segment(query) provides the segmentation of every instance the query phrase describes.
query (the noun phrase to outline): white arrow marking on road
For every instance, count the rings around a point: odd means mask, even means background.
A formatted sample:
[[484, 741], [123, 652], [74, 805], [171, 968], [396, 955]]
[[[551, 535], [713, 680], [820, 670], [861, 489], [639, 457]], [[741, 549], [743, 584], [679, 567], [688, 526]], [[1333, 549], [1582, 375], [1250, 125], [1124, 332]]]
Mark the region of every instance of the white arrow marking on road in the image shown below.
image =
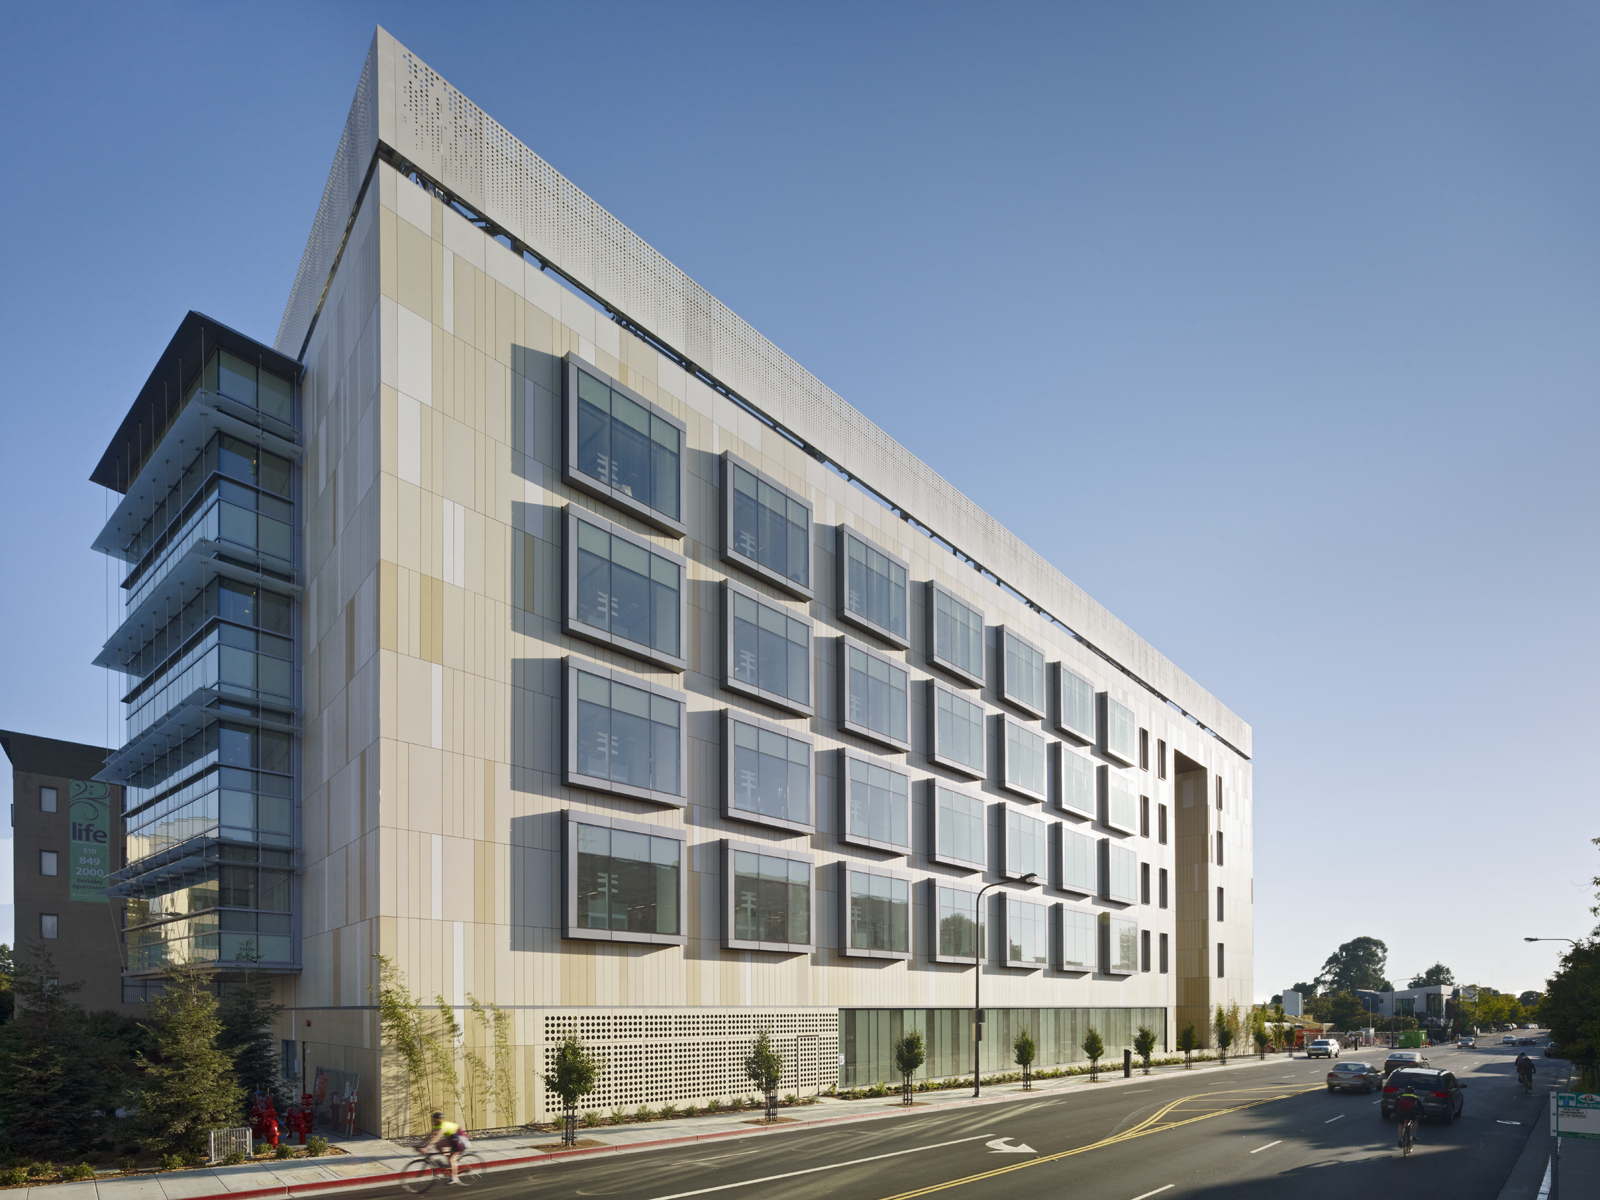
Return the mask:
[[987, 1141], [986, 1146], [994, 1153], [1036, 1153], [1033, 1148], [1023, 1143], [1015, 1145], [1008, 1145], [1010, 1137], [1001, 1137]]
[[1522, 1123], [1518, 1121], [1505, 1120], [1497, 1120], [1497, 1123], [1512, 1125], [1519, 1125]]
[[1146, 1200], [1174, 1187], [1175, 1185], [1170, 1184], [1146, 1193], [1138, 1197], [1133, 1200]]
[[1281, 1140], [1278, 1140], [1256, 1149], [1249, 1152], [1251, 1154], [1255, 1154], [1270, 1148], [1279, 1144], [1281, 1144]]

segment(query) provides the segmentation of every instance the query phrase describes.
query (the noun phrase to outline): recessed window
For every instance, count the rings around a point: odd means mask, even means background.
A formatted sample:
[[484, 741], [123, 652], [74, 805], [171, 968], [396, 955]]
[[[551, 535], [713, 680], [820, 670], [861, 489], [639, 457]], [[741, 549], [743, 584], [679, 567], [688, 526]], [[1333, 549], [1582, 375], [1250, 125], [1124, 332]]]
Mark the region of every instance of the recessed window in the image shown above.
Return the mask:
[[1159, 971], [1164, 974], [1169, 972], [1168, 945], [1168, 933], [1160, 933], [1158, 946], [1159, 952]]
[[908, 773], [846, 749], [840, 751], [843, 809], [841, 841], [903, 854], [910, 849], [909, 822], [909, 798], [910, 782]]
[[1148, 796], [1139, 796], [1139, 835], [1147, 839], [1150, 835], [1150, 800]]
[[48, 940], [58, 939], [59, 934], [59, 914], [40, 913], [40, 938]]
[[1217, 975], [1218, 979], [1225, 978], [1226, 973], [1225, 966], [1225, 945], [1220, 942], [1217, 945]]
[[1216, 888], [1216, 919], [1220, 922], [1225, 920], [1224, 895], [1224, 889], [1220, 886]]
[[1139, 930], [1137, 921], [1102, 911], [1099, 915], [1101, 939], [1102, 971], [1108, 974], [1129, 975], [1138, 971], [1138, 958]]
[[725, 623], [725, 658], [724, 687], [805, 717], [813, 714], [812, 622], [732, 581], [725, 581], [723, 600]]
[[40, 876], [55, 876], [59, 875], [58, 866], [58, 852], [50, 850], [40, 850], [39, 870]]
[[1121, 903], [1131, 904], [1137, 901], [1137, 858], [1133, 851], [1109, 839], [1101, 839], [1100, 845], [1101, 887], [1101, 898]]
[[910, 884], [905, 878], [863, 869], [850, 863], [840, 863], [843, 927], [841, 934], [841, 953], [847, 956], [906, 959], [911, 956], [910, 933]]
[[1104, 766], [1100, 768], [1105, 806], [1103, 821], [1108, 827], [1130, 834], [1137, 831], [1137, 796], [1132, 783], [1113, 767]]
[[1105, 706], [1105, 743], [1103, 748], [1106, 753], [1117, 758], [1126, 766], [1134, 766], [1137, 760], [1137, 727], [1133, 711], [1107, 694], [1104, 696]]
[[978, 906], [978, 892], [944, 886], [936, 881], [930, 881], [934, 902], [931, 906], [934, 921], [933, 958], [936, 962], [973, 963], [980, 955], [984, 925]]
[[1216, 865], [1220, 866], [1224, 865], [1223, 834], [1220, 830], [1214, 834], [1215, 842], [1215, 859]]
[[852, 638], [840, 637], [841, 729], [898, 750], [909, 751], [908, 731], [909, 709], [908, 697], [909, 674], [904, 665], [867, 648]]
[[682, 536], [686, 530], [682, 520], [685, 423], [605, 373], [569, 354], [564, 362], [564, 410], [566, 426], [566, 480], [573, 485], [673, 535]]
[[950, 866], [983, 869], [987, 864], [986, 803], [980, 799], [930, 780], [932, 828], [929, 857], [934, 861]]
[[929, 757], [935, 763], [975, 778], [984, 778], [986, 760], [983, 704], [973, 701], [937, 682], [930, 680], [931, 702], [929, 706], [932, 746]]
[[1166, 868], [1159, 868], [1158, 873], [1158, 906], [1163, 909], [1169, 908], [1168, 896], [1168, 872]]
[[1140, 728], [1138, 732], [1138, 748], [1140, 769], [1149, 770], [1149, 735], [1148, 730]]
[[1219, 775], [1215, 777], [1215, 806], [1218, 811], [1222, 811], [1224, 807], [1223, 782], [1223, 778]]
[[1151, 935], [1149, 930], [1141, 931], [1141, 972], [1147, 972], [1151, 971]]
[[1006, 811], [1005, 832], [1004, 875], [1009, 879], [1020, 879], [1024, 874], [1033, 873], [1037, 877], [1035, 882], [1043, 883], [1047, 877], [1048, 865], [1048, 823], [1008, 807]]
[[676, 806], [685, 803], [684, 762], [687, 748], [684, 718], [685, 696], [622, 672], [586, 665], [569, 657], [566, 670], [567, 728], [565, 780], [566, 784]]
[[1141, 863], [1139, 867], [1140, 882], [1139, 887], [1139, 902], [1143, 905], [1149, 905], [1151, 901], [1151, 872], [1149, 864]]
[[1091, 744], [1095, 739], [1095, 693], [1092, 684], [1062, 663], [1058, 668], [1060, 714], [1058, 721], [1058, 729]]
[[1165, 845], [1168, 841], [1168, 810], [1167, 805], [1161, 803], [1158, 807], [1158, 842]]
[[686, 633], [686, 612], [682, 597], [686, 560], [598, 518], [580, 517], [575, 507], [568, 507], [565, 631], [673, 670], [684, 670], [687, 664], [683, 649]]
[[812, 828], [811, 741], [792, 736], [780, 726], [736, 716], [726, 709], [724, 735], [725, 759], [724, 817], [800, 832], [810, 832]]
[[724, 538], [723, 559], [803, 599], [812, 599], [810, 562], [812, 506], [804, 498], [730, 453], [723, 454]]
[[1000, 693], [1003, 699], [1037, 718], [1043, 718], [1045, 714], [1045, 657], [1038, 647], [1009, 628], [1003, 626], [1000, 631], [1001, 653], [1001, 682]]
[[1094, 914], [1069, 905], [1060, 905], [1061, 927], [1059, 962], [1062, 970], [1092, 970], [1096, 924]]
[[1158, 738], [1157, 745], [1157, 768], [1158, 778], [1164, 781], [1167, 777], [1167, 748], [1164, 740]]
[[1061, 851], [1061, 869], [1060, 885], [1062, 889], [1092, 895], [1097, 892], [1096, 841], [1086, 834], [1078, 832], [1067, 826], [1058, 826]]
[[1048, 965], [1049, 923], [1048, 906], [1025, 900], [1007, 893], [1004, 911], [1005, 921], [1006, 966], [1036, 969]]
[[1097, 816], [1095, 765], [1090, 759], [1063, 746], [1060, 750], [1061, 782], [1059, 807], [1068, 812], [1092, 819]]
[[58, 790], [53, 787], [39, 787], [39, 811], [53, 813], [58, 811]]
[[839, 610], [840, 616], [902, 649], [907, 648], [909, 567], [906, 561], [886, 551], [846, 526], [839, 526], [841, 558]]
[[570, 938], [682, 945], [685, 887], [682, 858], [684, 839], [681, 833], [611, 818], [564, 813], [566, 837], [566, 873], [571, 882], [567, 895], [568, 912], [565, 936]]
[[722, 846], [726, 902], [724, 948], [804, 954], [812, 949], [812, 863], [811, 856], [724, 840]]
[[929, 597], [931, 662], [946, 669], [968, 683], [981, 688], [984, 681], [984, 660], [985, 650], [983, 613], [937, 584], [929, 582]]
[[1042, 802], [1047, 796], [1046, 769], [1046, 740], [1040, 733], [1007, 714], [1001, 714], [1002, 735], [999, 741], [1001, 756], [1001, 783], [1005, 789]]

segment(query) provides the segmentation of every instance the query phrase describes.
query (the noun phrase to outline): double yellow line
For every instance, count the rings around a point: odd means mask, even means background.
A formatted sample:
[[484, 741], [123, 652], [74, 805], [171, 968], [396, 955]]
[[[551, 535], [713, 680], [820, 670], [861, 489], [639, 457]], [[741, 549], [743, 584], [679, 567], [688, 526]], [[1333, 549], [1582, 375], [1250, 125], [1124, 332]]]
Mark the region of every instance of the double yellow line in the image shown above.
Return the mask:
[[1318, 1082], [1315, 1086], [1284, 1091], [1178, 1120], [1164, 1120], [1182, 1105], [1212, 1098], [1268, 1089], [1236, 1089], [1192, 1095], [1170, 1102], [1143, 1121], [1122, 1132], [1088, 1145], [1048, 1155], [1038, 1156], [991, 1170], [897, 1194], [885, 1200], [912, 1200], [935, 1192], [984, 1180], [1099, 1149], [1147, 1135], [1180, 1127], [1308, 1092], [1321, 1090], [1324, 1085]]

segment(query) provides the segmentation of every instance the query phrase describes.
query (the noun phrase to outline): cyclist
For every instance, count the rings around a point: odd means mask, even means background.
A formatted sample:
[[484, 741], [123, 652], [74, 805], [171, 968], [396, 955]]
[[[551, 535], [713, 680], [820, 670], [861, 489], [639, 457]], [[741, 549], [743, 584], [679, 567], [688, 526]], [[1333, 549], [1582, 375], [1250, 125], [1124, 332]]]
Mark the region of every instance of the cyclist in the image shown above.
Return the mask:
[[1414, 1083], [1407, 1081], [1396, 1103], [1396, 1111], [1400, 1124], [1399, 1142], [1404, 1143], [1408, 1125], [1411, 1131], [1411, 1141], [1416, 1142], [1416, 1133], [1423, 1115], [1422, 1101], [1416, 1092]]
[[442, 1112], [434, 1111], [432, 1115], [432, 1134], [419, 1148], [419, 1153], [426, 1155], [432, 1147], [446, 1155], [451, 1172], [450, 1185], [459, 1185], [458, 1166], [460, 1157], [467, 1149], [469, 1142], [458, 1124], [444, 1120]]
[[1536, 1069], [1534, 1062], [1526, 1053], [1520, 1051], [1516, 1061], [1517, 1074], [1520, 1082], [1531, 1090], [1532, 1077]]

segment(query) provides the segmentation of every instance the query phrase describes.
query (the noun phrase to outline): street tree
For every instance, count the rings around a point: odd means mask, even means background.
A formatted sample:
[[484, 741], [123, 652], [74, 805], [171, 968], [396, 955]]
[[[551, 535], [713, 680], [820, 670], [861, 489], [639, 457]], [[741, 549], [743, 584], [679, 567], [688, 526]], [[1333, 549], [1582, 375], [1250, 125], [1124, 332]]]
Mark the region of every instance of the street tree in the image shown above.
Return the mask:
[[223, 1029], [208, 975], [196, 962], [182, 962], [169, 965], [165, 994], [148, 1004], [155, 1028], [156, 1059], [146, 1063], [138, 1106], [143, 1124], [151, 1139], [166, 1151], [192, 1161], [208, 1153], [208, 1132], [239, 1124], [244, 1093], [235, 1074], [231, 1055], [219, 1044]]
[[1199, 1041], [1193, 1022], [1185, 1025], [1179, 1034], [1177, 1045], [1179, 1050], [1185, 1054], [1185, 1069], [1192, 1069], [1191, 1053], [1199, 1046]]
[[1326, 1015], [1323, 1019], [1331, 1023], [1335, 1030], [1348, 1031], [1361, 1027], [1365, 1010], [1359, 998], [1346, 992], [1336, 994], [1328, 998], [1325, 1008]]
[[1225, 1065], [1227, 1051], [1234, 1039], [1234, 1034], [1223, 1006], [1218, 1003], [1213, 1019], [1213, 1031], [1221, 1060]]
[[1156, 1035], [1152, 1029], [1144, 1025], [1140, 1025], [1137, 1029], [1133, 1044], [1134, 1051], [1141, 1057], [1144, 1075], [1149, 1075], [1151, 1067], [1151, 1057], [1156, 1044]]
[[1024, 1090], [1031, 1090], [1031, 1067], [1036, 1057], [1037, 1049], [1035, 1041], [1028, 1029], [1023, 1026], [1013, 1039], [1014, 1062], [1022, 1068]]
[[1090, 1077], [1092, 1082], [1097, 1081], [1098, 1077], [1098, 1062], [1104, 1051], [1104, 1044], [1100, 1034], [1091, 1026], [1088, 1029], [1081, 1046], [1091, 1065]]
[[912, 1077], [924, 1064], [926, 1057], [924, 1038], [920, 1030], [912, 1029], [894, 1042], [892, 1049], [896, 1068], [902, 1078], [902, 1103], [911, 1106], [913, 1092]]
[[1452, 971], [1441, 962], [1437, 962], [1419, 975], [1414, 976], [1408, 985], [1411, 989], [1439, 985], [1454, 985], [1456, 981]]
[[252, 948], [238, 957], [247, 964], [242, 980], [229, 984], [218, 1010], [221, 1027], [219, 1044], [233, 1059], [235, 1073], [246, 1097], [262, 1096], [270, 1098], [281, 1112], [284, 1100], [281, 1090], [278, 1050], [272, 1027], [283, 1007], [271, 1001], [271, 981], [254, 968], [261, 956]]
[[746, 1075], [757, 1087], [764, 1096], [766, 1103], [766, 1116], [769, 1121], [775, 1117], [776, 1090], [783, 1071], [783, 1060], [771, 1043], [769, 1032], [762, 1029], [750, 1054], [745, 1061]]
[[1321, 990], [1332, 993], [1365, 990], [1389, 990], [1385, 975], [1387, 948], [1384, 942], [1375, 938], [1363, 936], [1342, 944], [1325, 962], [1316, 982]]
[[[1550, 1028], [1552, 1038], [1580, 1071], [1580, 1089], [1587, 1091], [1600, 1090], [1600, 925], [1588, 940], [1574, 945], [1562, 956], [1557, 972], [1549, 978], [1539, 1008], [1541, 1023]], [[1596, 905], [1590, 909], [1592, 915], [1600, 918], [1600, 874], [1591, 881], [1596, 889]], [[1592, 842], [1600, 848], [1600, 837]]]
[[553, 1056], [551, 1071], [541, 1074], [545, 1087], [561, 1101], [563, 1106], [563, 1143], [570, 1146], [576, 1142], [576, 1112], [578, 1101], [593, 1091], [599, 1074], [604, 1065], [575, 1034], [568, 1034]]

